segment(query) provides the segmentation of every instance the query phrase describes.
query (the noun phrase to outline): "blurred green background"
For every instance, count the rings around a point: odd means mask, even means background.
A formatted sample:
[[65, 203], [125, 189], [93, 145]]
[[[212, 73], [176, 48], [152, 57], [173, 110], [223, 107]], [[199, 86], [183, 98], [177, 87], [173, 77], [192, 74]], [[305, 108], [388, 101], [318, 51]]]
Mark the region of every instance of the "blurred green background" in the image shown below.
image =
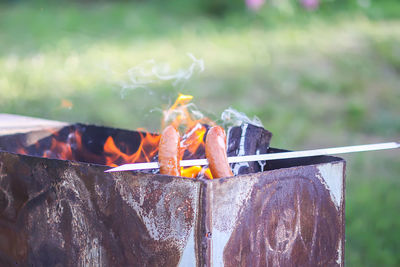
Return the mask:
[[[400, 140], [400, 0], [332, 0], [321, 1], [312, 11], [297, 1], [267, 1], [258, 11], [251, 11], [243, 1], [201, 0], [143, 1], [29, 1], [0, 1], [0, 112], [18, 114], [74, 122], [85, 122], [131, 129], [142, 127], [157, 131], [160, 124], [161, 110], [173, 101], [179, 92], [193, 95], [195, 104], [211, 118], [218, 119], [224, 109], [232, 107], [251, 116], [256, 115], [262, 120], [266, 128], [273, 132], [272, 146], [287, 149], [302, 149]], [[346, 222], [346, 262], [348, 266], [400, 266], [400, 155], [398, 150], [347, 155]], [[193, 76], [187, 80], [161, 80], [147, 73], [154, 67], [162, 73], [167, 73], [166, 64], [170, 65], [169, 73], [185, 73], [193, 62], [188, 53], [204, 61], [204, 72], [195, 67]]]

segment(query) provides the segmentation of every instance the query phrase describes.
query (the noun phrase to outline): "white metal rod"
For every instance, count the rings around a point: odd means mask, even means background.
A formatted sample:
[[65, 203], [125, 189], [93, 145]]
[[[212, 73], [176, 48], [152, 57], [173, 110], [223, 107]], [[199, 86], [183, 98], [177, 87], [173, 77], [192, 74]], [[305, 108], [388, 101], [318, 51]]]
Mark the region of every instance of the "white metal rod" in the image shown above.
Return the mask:
[[[389, 142], [387, 143], [381, 143], [364, 145], [350, 146], [309, 150], [288, 152], [272, 153], [256, 155], [240, 156], [232, 157], [228, 157], [228, 162], [231, 163], [243, 162], [272, 160], [307, 157], [325, 155], [334, 155], [338, 154], [358, 152], [379, 150], [392, 149], [400, 148], [400, 143], [394, 142]], [[159, 168], [158, 162], [148, 162], [146, 163], [140, 163], [126, 164], [104, 171], [107, 172], [125, 171], [132, 170], [155, 169]], [[193, 166], [204, 165], [208, 165], [207, 159], [197, 159], [193, 160], [180, 160], [180, 166], [184, 167]]]

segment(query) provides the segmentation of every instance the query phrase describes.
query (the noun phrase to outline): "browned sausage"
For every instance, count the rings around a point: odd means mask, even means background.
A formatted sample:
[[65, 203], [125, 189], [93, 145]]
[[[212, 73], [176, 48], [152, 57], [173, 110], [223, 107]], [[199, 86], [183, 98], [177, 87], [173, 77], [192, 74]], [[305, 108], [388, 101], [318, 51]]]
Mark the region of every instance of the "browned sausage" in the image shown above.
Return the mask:
[[160, 173], [163, 174], [175, 176], [180, 176], [180, 138], [179, 133], [174, 127], [170, 125], [170, 126], [166, 127], [163, 132], [160, 139], [158, 156], [158, 160], [160, 167]]
[[206, 142], [205, 147], [206, 157], [209, 163], [209, 167], [211, 171], [213, 178], [219, 178], [224, 177], [233, 176], [233, 174], [227, 160], [226, 134], [223, 128], [219, 126], [213, 126], [208, 132], [206, 138]]

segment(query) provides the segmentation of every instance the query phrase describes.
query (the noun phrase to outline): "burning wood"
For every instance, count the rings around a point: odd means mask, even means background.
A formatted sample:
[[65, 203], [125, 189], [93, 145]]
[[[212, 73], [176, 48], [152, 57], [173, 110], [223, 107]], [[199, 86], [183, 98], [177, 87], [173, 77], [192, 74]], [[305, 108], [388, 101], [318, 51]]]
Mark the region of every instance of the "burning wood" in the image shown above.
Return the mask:
[[[29, 134], [29, 140], [25, 140], [26, 136], [20, 133], [21, 139], [17, 139], [13, 137], [13, 141], [6, 141], [7, 137], [3, 138], [1, 146], [12, 152], [55, 159], [70, 160], [99, 164], [114, 167], [134, 163], [148, 163], [145, 168], [134, 168], [148, 173], [145, 169], [153, 169], [150, 173], [159, 174], [158, 168], [160, 135], [146, 132], [143, 128], [136, 132], [132, 132], [121, 130], [112, 130], [101, 127], [97, 127], [77, 124]], [[254, 173], [270, 169], [266, 160], [334, 154], [383, 149], [399, 148], [399, 144], [394, 142], [391, 143], [339, 148], [321, 149], [313, 151], [302, 151], [270, 155], [269, 145], [272, 134], [261, 127], [252, 124], [245, 120], [240, 126], [234, 126], [228, 129], [227, 153], [229, 162], [234, 175]], [[181, 176], [191, 178], [213, 178], [206, 159], [205, 142], [208, 130], [216, 124], [193, 109], [193, 105], [188, 102], [193, 98], [186, 95], [180, 95], [173, 105], [165, 111], [162, 122], [162, 126], [170, 125], [184, 133], [180, 140], [179, 159], [181, 163], [180, 170], [173, 173]], [[195, 160], [196, 164], [193, 167], [193, 163], [185, 160]], [[127, 166], [119, 170], [131, 170]]]
[[[268, 151], [270, 142], [272, 135], [269, 131], [266, 130], [261, 127], [258, 127], [248, 123], [243, 123], [242, 125], [230, 128], [228, 134], [228, 149], [227, 153], [229, 157], [236, 156], [257, 155], [262, 154], [266, 154]], [[242, 174], [253, 173], [266, 170], [266, 161], [260, 161], [255, 161], [234, 163], [231, 165], [234, 175]]]
[[[128, 137], [127, 133], [122, 134], [102, 133], [96, 141], [96, 146], [93, 145], [94, 140], [84, 140], [88, 133], [92, 134], [92, 128], [79, 124], [75, 127], [68, 126], [63, 128], [51, 131], [48, 136], [33, 143], [25, 144], [19, 144], [13, 151], [23, 154], [28, 154], [48, 158], [80, 161], [101, 164], [113, 167], [131, 163], [160, 162], [161, 166], [166, 166], [165, 162], [171, 162], [171, 159], [176, 157], [174, 168], [168, 168], [168, 171], [163, 167], [160, 173], [191, 178], [213, 178], [213, 174], [207, 166], [200, 166], [178, 167], [180, 160], [186, 160], [206, 158], [206, 138], [210, 127], [217, 126], [214, 122], [195, 110], [191, 102], [192, 96], [180, 94], [174, 104], [163, 112], [162, 129], [176, 129], [183, 133], [181, 138], [176, 139], [179, 143], [179, 148], [166, 144], [172, 141], [171, 131], [163, 137], [159, 135], [147, 132], [143, 129], [139, 129], [134, 136]], [[228, 152], [229, 156], [249, 155], [255, 153], [263, 153], [267, 152], [271, 135], [268, 131], [250, 124], [245, 124], [241, 127], [233, 127], [229, 129]], [[232, 165], [235, 175], [239, 174], [255, 172], [262, 170], [257, 163], [249, 163], [247, 168], [237, 163]], [[214, 157], [212, 161], [220, 161], [227, 157], [221, 154]], [[215, 150], [219, 145], [214, 143], [209, 151]], [[214, 173], [218, 172], [216, 166], [222, 168], [219, 163], [214, 166]], [[231, 170], [227, 171], [224, 176], [234, 175]], [[103, 150], [99, 150], [98, 146], [100, 142]], [[253, 143], [253, 138], [259, 141]], [[151, 172], [158, 173], [158, 169]], [[160, 137], [163, 141], [160, 144]], [[221, 177], [219, 173], [216, 177]]]
[[[210, 164], [210, 168], [198, 166], [182, 167], [180, 173], [181, 176], [194, 178], [197, 177], [218, 178], [260, 171], [264, 170], [259, 164], [265, 165], [265, 162], [253, 163], [247, 163], [247, 167], [239, 163], [228, 165], [227, 159], [227, 152], [225, 132], [222, 127], [216, 126], [214, 122], [197, 112], [190, 112], [189, 109], [192, 96], [184, 95], [181, 94], [172, 106], [168, 110], [164, 111], [164, 117], [161, 124], [163, 128], [167, 126], [179, 129], [185, 133], [181, 142], [180, 160], [207, 158]], [[228, 143], [228, 152], [230, 156], [248, 155], [258, 153], [266, 153], [268, 149], [271, 136], [271, 133], [262, 128], [247, 123], [239, 127], [233, 127], [229, 129], [230, 136]], [[167, 158], [171, 159], [175, 156], [171, 154]], [[159, 145], [166, 150], [165, 144]], [[232, 167], [235, 173], [232, 172], [231, 167]], [[211, 126], [212, 130], [208, 131]], [[168, 149], [172, 150], [172, 146]]]

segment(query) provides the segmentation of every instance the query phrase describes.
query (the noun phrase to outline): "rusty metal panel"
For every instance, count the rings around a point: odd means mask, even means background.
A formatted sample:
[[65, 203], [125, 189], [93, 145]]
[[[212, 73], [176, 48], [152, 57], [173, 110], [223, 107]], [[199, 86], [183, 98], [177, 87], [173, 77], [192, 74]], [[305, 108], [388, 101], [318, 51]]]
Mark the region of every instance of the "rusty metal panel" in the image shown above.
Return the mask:
[[228, 178], [211, 181], [207, 184], [208, 188], [206, 198], [207, 211], [212, 213], [204, 224], [204, 232], [209, 244], [209, 266], [343, 266], [344, 262], [344, 176], [345, 162], [341, 160], [334, 160], [330, 163], [326, 163], [273, 170], [266, 172]]
[[[269, 171], [213, 180], [198, 180], [154, 174], [129, 172], [108, 174], [103, 172], [107, 167], [100, 165], [20, 155], [0, 150], [0, 266], [20, 265], [25, 266], [344, 266], [344, 184], [345, 162], [339, 158], [322, 156], [299, 159], [271, 161], [268, 165]], [[38, 131], [21, 139], [26, 146], [46, 137]], [[0, 146], [5, 149], [15, 147], [12, 141], [18, 137], [1, 138]], [[279, 152], [277, 148], [269, 152]]]
[[344, 172], [345, 162], [332, 157], [330, 162], [272, 170], [265, 172], [215, 180], [199, 180], [140, 173], [125, 173], [104, 174], [106, 167], [98, 165], [34, 157], [0, 152], [0, 241], [0, 264], [5, 266], [15, 263], [36, 266], [50, 266], [60, 264], [64, 266], [161, 266], [342, 266], [344, 242]]
[[7, 266], [17, 264], [24, 266], [176, 266], [181, 262], [195, 262], [195, 227], [199, 208], [198, 197], [201, 183], [195, 180], [157, 175], [145, 174], [122, 173], [109, 175], [103, 172], [107, 167], [98, 165], [40, 158], [0, 152], [0, 266]]

